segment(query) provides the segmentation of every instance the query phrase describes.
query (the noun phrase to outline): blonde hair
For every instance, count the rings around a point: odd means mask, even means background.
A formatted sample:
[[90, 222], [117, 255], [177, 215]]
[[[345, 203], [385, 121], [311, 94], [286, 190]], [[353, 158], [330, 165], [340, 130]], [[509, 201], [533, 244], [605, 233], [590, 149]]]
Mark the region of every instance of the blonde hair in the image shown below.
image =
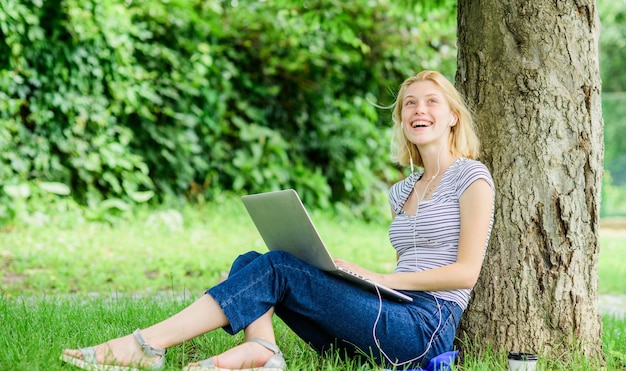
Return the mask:
[[457, 120], [455, 125], [451, 127], [448, 143], [452, 154], [456, 157], [477, 158], [480, 150], [480, 143], [475, 131], [473, 118], [470, 110], [456, 88], [439, 72], [426, 70], [408, 78], [402, 83], [397, 95], [396, 101], [392, 106], [393, 135], [391, 155], [393, 161], [401, 165], [409, 166], [412, 154], [413, 163], [417, 166], [423, 167], [423, 161], [416, 146], [407, 139], [404, 132], [401, 114], [402, 110], [402, 101], [408, 87], [416, 82], [425, 81], [431, 81], [440, 89], [448, 103], [452, 112]]

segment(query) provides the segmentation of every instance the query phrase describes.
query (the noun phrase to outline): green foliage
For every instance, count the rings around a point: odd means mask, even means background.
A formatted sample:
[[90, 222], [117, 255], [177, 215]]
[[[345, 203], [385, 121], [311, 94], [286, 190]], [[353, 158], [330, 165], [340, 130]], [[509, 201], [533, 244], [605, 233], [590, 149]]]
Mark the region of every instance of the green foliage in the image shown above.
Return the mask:
[[626, 76], [623, 72], [626, 59], [626, 3], [622, 1], [598, 0], [597, 5], [602, 27], [599, 41], [600, 63], [600, 70], [603, 84], [602, 103], [603, 117], [605, 126], [604, 133], [604, 140], [605, 148], [604, 157], [605, 169], [608, 173], [603, 179], [602, 216], [626, 215], [626, 123], [623, 119], [626, 115]]
[[3, 104], [0, 110], [0, 150], [3, 170], [0, 174], [2, 183], [21, 183], [25, 181], [55, 181], [68, 185], [77, 199], [91, 205], [107, 197], [125, 197], [152, 186], [147, 163], [131, 150], [132, 130], [119, 124], [112, 108], [115, 104], [110, 94], [107, 77], [116, 66], [111, 64], [108, 52], [100, 47], [105, 41], [101, 35], [92, 33], [86, 14], [89, 4], [67, 1], [60, 6], [53, 2], [8, 1], [3, 4], [4, 19], [0, 20], [0, 25], [5, 41], [0, 47], [5, 57], [0, 75], [0, 87]]
[[614, 180], [612, 178], [612, 174], [609, 170], [605, 171], [602, 179], [601, 210], [601, 218], [612, 217], [622, 217], [626, 216], [626, 185], [616, 185]]
[[601, 32], [599, 42], [599, 46], [601, 69], [601, 74], [604, 92], [626, 92], [626, 76], [623, 72], [626, 59], [626, 4], [624, 1], [604, 0], [597, 0], [597, 7], [601, 23]]
[[71, 188], [73, 198], [92, 209], [108, 198], [131, 206], [147, 198], [140, 195], [157, 194], [156, 201], [182, 196], [199, 200], [211, 199], [225, 189], [245, 193], [292, 187], [299, 190], [308, 205], [325, 208], [342, 201], [351, 213], [375, 219], [380, 211], [372, 206], [385, 202], [385, 186], [400, 176], [388, 159], [390, 112], [375, 109], [373, 103], [387, 105], [393, 101], [393, 92], [405, 77], [427, 67], [440, 70], [451, 78], [455, 68], [455, 9], [451, 0], [427, 2], [428, 6], [377, 0], [299, 2], [294, 0], [266, 2], [251, 0], [238, 1], [66, 0], [57, 3], [34, 0], [5, 0], [0, 3], [0, 180], [1, 184], [19, 184], [42, 181], [60, 182]]
[[624, 186], [626, 186], [626, 122], [623, 117], [626, 117], [626, 92], [622, 93], [604, 93], [602, 101], [603, 116], [605, 124], [604, 136], [605, 148], [605, 169], [611, 172], [614, 184]]
[[[49, 216], [43, 211], [37, 207], [41, 205], [44, 208], [50, 204], [52, 199], [56, 196], [66, 196], [70, 194], [70, 190], [65, 184], [59, 183], [41, 182], [36, 186], [27, 183], [17, 184], [9, 184], [2, 187], [4, 193], [9, 202], [5, 202], [0, 205], [0, 216], [4, 219], [10, 219], [17, 220], [31, 224], [41, 225]], [[61, 200], [54, 200], [57, 206], [61, 205]]]

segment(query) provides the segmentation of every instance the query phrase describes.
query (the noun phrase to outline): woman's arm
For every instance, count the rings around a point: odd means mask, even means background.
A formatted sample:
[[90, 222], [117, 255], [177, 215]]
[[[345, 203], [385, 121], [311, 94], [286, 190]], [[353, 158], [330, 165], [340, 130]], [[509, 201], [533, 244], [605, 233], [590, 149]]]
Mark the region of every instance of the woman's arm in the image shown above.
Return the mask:
[[494, 198], [494, 193], [490, 185], [484, 180], [477, 180], [466, 189], [460, 199], [460, 233], [457, 259], [455, 263], [421, 272], [382, 274], [367, 270], [355, 264], [338, 259], [336, 260], [337, 264], [369, 278], [378, 283], [396, 289], [422, 291], [432, 291], [456, 289], [471, 289], [477, 281], [482, 265], [485, 245], [488, 235]]

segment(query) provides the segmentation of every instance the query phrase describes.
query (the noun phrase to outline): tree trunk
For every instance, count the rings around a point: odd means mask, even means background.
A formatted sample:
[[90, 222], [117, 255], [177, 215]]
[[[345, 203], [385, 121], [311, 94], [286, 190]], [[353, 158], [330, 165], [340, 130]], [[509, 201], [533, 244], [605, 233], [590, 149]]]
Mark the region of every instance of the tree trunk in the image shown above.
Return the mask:
[[484, 266], [470, 305], [462, 321], [459, 337], [481, 348], [489, 346], [493, 349], [536, 353], [553, 359], [573, 350], [593, 359], [601, 359], [601, 319], [597, 310], [597, 274], [600, 189], [603, 166], [603, 130], [598, 52], [599, 23], [594, 0], [529, 1], [525, 0], [459, 0], [457, 85], [475, 111], [478, 131], [483, 147], [481, 159], [492, 171], [496, 186], [495, 222]]

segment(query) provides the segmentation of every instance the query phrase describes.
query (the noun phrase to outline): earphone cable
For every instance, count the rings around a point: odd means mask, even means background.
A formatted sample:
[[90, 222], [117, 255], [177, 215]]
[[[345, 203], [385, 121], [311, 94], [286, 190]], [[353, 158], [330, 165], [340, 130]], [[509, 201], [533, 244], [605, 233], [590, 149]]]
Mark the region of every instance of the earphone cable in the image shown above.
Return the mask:
[[[437, 305], [439, 317], [438, 325], [433, 332], [430, 338], [427, 346], [423, 353], [416, 357], [402, 362], [394, 362], [382, 348], [380, 341], [376, 336], [376, 329], [382, 313], [383, 298], [377, 286], [376, 290], [379, 300], [379, 306], [377, 315], [372, 330], [373, 339], [378, 349], [388, 362], [395, 367], [399, 367], [418, 360], [422, 358], [427, 354], [431, 347], [435, 336], [442, 324], [442, 315], [441, 306], [436, 296], [432, 295]], [[419, 209], [419, 204], [425, 196], [431, 184], [439, 174], [441, 169], [440, 162], [441, 146], [437, 156], [437, 171], [436, 173], [427, 184], [420, 199], [418, 197], [416, 210], [413, 216], [413, 247], [415, 259], [415, 267], [416, 273], [418, 268], [416, 232], [417, 226], [417, 216]], [[410, 150], [407, 145], [412, 165], [412, 156]], [[417, 191], [414, 184], [414, 189], [417, 196]], [[413, 168], [411, 165], [411, 169], [413, 172]]]

